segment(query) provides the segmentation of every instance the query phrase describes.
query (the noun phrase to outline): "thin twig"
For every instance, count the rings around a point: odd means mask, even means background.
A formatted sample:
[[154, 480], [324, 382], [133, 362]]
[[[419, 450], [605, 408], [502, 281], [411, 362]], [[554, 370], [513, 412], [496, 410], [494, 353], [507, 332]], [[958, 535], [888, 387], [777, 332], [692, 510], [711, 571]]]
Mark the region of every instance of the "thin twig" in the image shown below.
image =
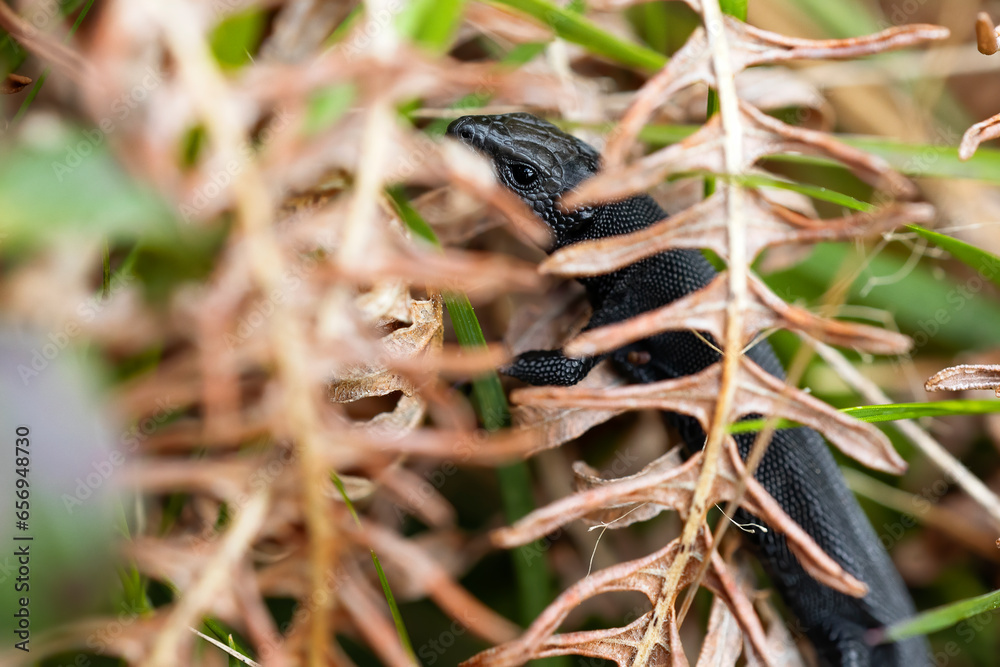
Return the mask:
[[[1000, 499], [961, 463], [930, 435], [914, 422], [908, 420], [895, 422], [894, 426], [901, 432], [936, 465], [946, 476], [963, 489], [986, 510], [996, 526], [1000, 529]], [[836, 349], [807, 337], [804, 338], [829, 365], [834, 368], [847, 384], [857, 391], [871, 404], [882, 404], [892, 402], [875, 383], [866, 378]]]

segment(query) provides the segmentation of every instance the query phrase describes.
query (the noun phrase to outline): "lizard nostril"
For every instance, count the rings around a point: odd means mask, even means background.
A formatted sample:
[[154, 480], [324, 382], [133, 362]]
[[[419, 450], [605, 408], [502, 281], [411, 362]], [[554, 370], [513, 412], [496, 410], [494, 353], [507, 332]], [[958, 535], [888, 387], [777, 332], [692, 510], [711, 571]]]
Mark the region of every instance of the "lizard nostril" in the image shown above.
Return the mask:
[[474, 131], [471, 127], [465, 126], [460, 131], [460, 136], [463, 140], [468, 141], [472, 141], [475, 135]]

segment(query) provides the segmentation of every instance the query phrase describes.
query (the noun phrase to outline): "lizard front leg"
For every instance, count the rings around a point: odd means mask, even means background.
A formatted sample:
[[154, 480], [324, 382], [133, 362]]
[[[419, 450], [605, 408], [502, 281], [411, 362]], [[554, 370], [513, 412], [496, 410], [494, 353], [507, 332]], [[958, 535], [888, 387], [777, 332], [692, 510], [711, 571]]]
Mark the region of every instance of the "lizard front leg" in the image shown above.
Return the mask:
[[[595, 365], [609, 355], [605, 354], [591, 357], [568, 357], [559, 350], [531, 350], [518, 355], [512, 363], [499, 370], [505, 374], [533, 385], [547, 385], [570, 386], [579, 383]], [[603, 306], [595, 310], [583, 331], [589, 330], [622, 320], [636, 313], [635, 294], [622, 280], [611, 293], [612, 298], [603, 300]]]
[[579, 358], [567, 357], [559, 350], [533, 350], [518, 355], [512, 363], [499, 369], [503, 373], [532, 385], [553, 385], [566, 386], [575, 385], [583, 379], [602, 357], [585, 357]]

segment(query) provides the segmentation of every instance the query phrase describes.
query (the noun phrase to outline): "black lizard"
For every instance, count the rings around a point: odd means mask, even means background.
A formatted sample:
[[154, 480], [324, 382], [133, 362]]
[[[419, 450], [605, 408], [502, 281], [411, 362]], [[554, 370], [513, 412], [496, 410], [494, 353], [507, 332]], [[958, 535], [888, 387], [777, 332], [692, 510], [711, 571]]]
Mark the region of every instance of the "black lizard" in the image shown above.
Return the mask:
[[[772, 496], [842, 567], [869, 586], [871, 592], [862, 599], [852, 598], [820, 584], [802, 569], [781, 535], [772, 530], [747, 536], [769, 575], [824, 663], [841, 667], [866, 665], [920, 667], [927, 664], [927, 644], [920, 638], [872, 648], [864, 640], [865, 631], [913, 615], [913, 605], [904, 584], [841, 475], [821, 436], [811, 429], [801, 428], [777, 431], [755, 475]], [[634, 232], [667, 216], [649, 196], [637, 196], [612, 203], [565, 212], [557, 205], [558, 198], [599, 169], [599, 154], [594, 148], [531, 114], [517, 113], [492, 116], [467, 116], [451, 122], [447, 133], [491, 159], [500, 182], [520, 197], [551, 228], [555, 239], [553, 250], [577, 242]], [[706, 285], [717, 274], [700, 251], [673, 249], [606, 275], [581, 278], [594, 312], [587, 329], [616, 322], [666, 304]], [[690, 331], [664, 332], [609, 353], [615, 369], [632, 382], [644, 383], [693, 374], [718, 361], [719, 353]], [[503, 372], [534, 385], [573, 385], [580, 381], [602, 357], [570, 358], [558, 351], [536, 350], [519, 355]], [[666, 418], [677, 427], [689, 450], [702, 448], [706, 436], [694, 418], [670, 414]], [[747, 355], [773, 376], [784, 378], [784, 370], [767, 341], [752, 347]], [[746, 456], [753, 439], [751, 435], [736, 437], [742, 456]], [[741, 509], [738, 521], [760, 523]]]

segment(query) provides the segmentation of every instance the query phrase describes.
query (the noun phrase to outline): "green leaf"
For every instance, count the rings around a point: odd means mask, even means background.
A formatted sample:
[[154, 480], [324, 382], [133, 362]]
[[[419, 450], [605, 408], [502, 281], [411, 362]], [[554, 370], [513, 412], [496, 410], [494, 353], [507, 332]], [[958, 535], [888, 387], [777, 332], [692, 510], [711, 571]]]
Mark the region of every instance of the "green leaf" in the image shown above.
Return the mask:
[[667, 63], [667, 57], [644, 46], [623, 40], [605, 31], [574, 11], [560, 7], [544, 0], [494, 0], [491, 4], [507, 6], [529, 15], [551, 28], [559, 37], [583, 47], [591, 53], [624, 65], [647, 70], [659, 70]]
[[92, 239], [107, 237], [110, 241], [135, 239], [154, 240], [176, 235], [173, 216], [163, 202], [147, 188], [132, 181], [111, 158], [105, 149], [106, 134], [97, 128], [64, 133], [61, 140], [40, 145], [21, 143], [0, 148], [5, 154], [0, 166], [0, 249], [7, 250], [12, 246], [35, 245], [54, 238], [67, 236]]
[[1000, 286], [1000, 259], [996, 256], [977, 247], [955, 238], [914, 225], [906, 225], [906, 228], [914, 232], [948, 252], [971, 268], [976, 270], [983, 276]]
[[348, 82], [323, 88], [317, 91], [310, 97], [302, 127], [303, 133], [308, 136], [316, 135], [329, 127], [348, 110], [355, 97], [356, 91], [354, 86]]
[[218, 24], [211, 34], [209, 41], [212, 52], [219, 64], [226, 68], [237, 68], [250, 63], [258, 48], [266, 26], [266, 17], [263, 11], [257, 10], [252, 10], [238, 13], [228, 17]]
[[995, 610], [1000, 607], [1000, 589], [991, 593], [945, 605], [919, 614], [909, 619], [895, 623], [885, 628], [882, 633], [881, 642], [897, 642], [911, 637], [928, 634], [951, 626], [965, 619]]

